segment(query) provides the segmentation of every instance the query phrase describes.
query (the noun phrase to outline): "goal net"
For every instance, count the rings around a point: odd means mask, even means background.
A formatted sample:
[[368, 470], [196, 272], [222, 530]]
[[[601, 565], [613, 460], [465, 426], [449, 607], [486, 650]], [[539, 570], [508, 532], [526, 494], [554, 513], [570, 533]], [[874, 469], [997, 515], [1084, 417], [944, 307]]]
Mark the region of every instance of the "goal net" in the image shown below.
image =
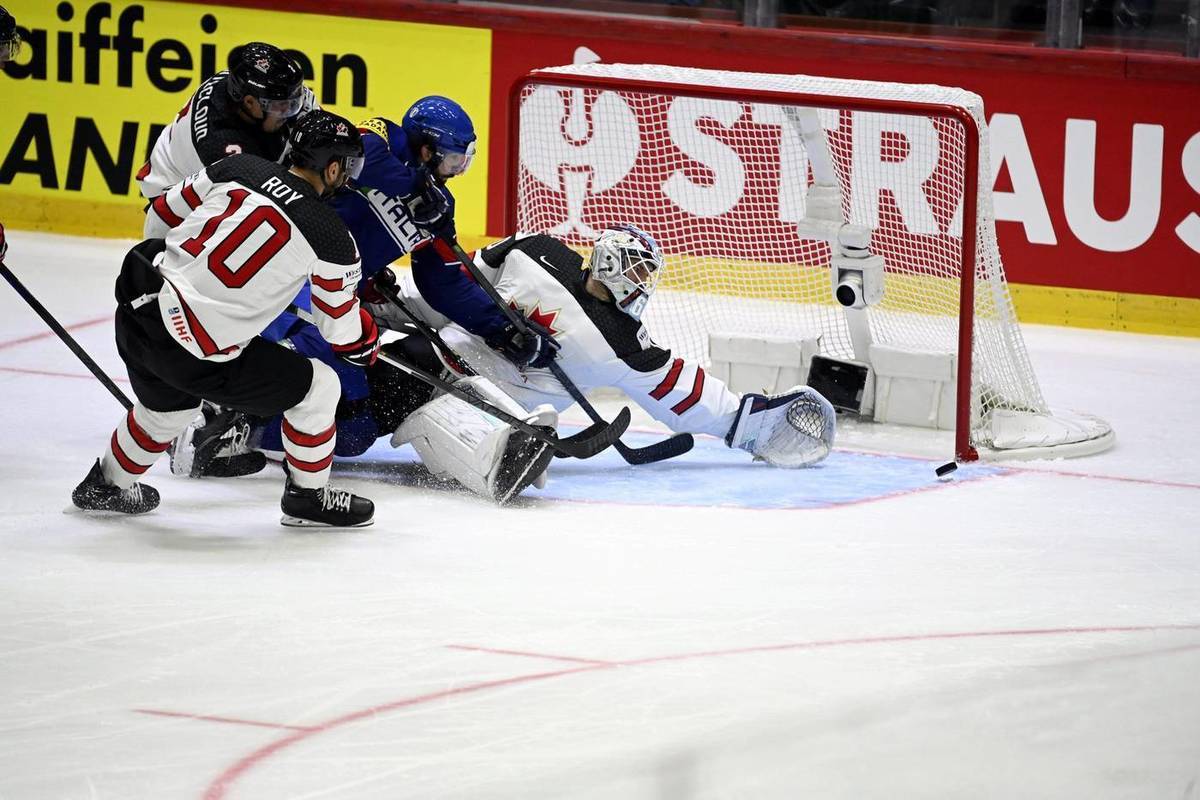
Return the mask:
[[[955, 429], [957, 457], [970, 461], [980, 453], [1030, 457], [1074, 455], [1103, 450], [1114, 437], [1106, 422], [1086, 415], [1051, 414], [1039, 388], [1015, 316], [996, 241], [986, 129], [981, 98], [957, 88], [644, 65], [589, 64], [534, 71], [513, 89], [509, 229], [553, 234], [584, 251], [606, 226], [627, 221], [652, 233], [664, 251], [668, 266], [644, 318], [655, 339], [686, 357], [710, 364], [713, 336], [812, 343], [807, 352], [871, 367], [864, 412], [886, 421], [900, 421], [916, 407], [920, 425]], [[836, 231], [847, 224], [870, 233], [870, 252], [884, 258], [883, 296], [864, 310], [844, 309], [834, 298], [831, 258], [838, 254]]]

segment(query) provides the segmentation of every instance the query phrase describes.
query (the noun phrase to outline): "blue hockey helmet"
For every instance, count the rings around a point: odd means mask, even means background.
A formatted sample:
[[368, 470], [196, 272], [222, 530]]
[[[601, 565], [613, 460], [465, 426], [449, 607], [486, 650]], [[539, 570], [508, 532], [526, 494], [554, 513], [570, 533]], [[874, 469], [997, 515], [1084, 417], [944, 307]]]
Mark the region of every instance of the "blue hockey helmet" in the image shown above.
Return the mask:
[[422, 98], [414, 103], [405, 114], [402, 121], [402, 127], [412, 148], [417, 152], [422, 145], [427, 145], [435, 152], [431, 167], [446, 177], [462, 174], [467, 170], [475, 154], [476, 136], [470, 117], [460, 105], [447, 97], [434, 95]]

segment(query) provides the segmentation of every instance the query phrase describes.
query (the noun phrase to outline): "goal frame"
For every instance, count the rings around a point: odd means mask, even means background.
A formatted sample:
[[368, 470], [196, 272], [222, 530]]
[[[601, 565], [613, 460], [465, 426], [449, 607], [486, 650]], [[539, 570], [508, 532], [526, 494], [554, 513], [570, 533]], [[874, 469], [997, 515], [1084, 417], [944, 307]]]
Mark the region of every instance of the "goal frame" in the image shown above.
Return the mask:
[[977, 278], [976, 259], [979, 232], [977, 223], [980, 131], [968, 109], [949, 104], [857, 97], [846, 95], [819, 94], [694, 85], [664, 81], [636, 79], [613, 80], [605, 76], [571, 75], [535, 69], [515, 82], [510, 90], [508, 109], [508, 142], [504, 192], [506, 200], [503, 219], [505, 233], [513, 233], [517, 222], [520, 158], [520, 117], [522, 93], [532, 85], [551, 85], [556, 87], [653, 93], [745, 103], [758, 101], [790, 106], [947, 118], [963, 126], [965, 140], [964, 183], [958, 326], [958, 366], [955, 417], [955, 456], [957, 461], [968, 462], [979, 460], [979, 453], [971, 443], [975, 286]]

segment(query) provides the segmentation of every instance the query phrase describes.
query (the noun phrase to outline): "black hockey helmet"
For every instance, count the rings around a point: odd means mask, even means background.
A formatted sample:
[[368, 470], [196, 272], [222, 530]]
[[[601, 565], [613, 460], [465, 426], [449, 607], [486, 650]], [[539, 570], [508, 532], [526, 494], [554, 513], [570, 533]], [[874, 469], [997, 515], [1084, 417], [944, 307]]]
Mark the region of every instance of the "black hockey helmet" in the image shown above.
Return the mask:
[[21, 40], [16, 28], [16, 20], [4, 7], [0, 5], [0, 65], [16, 57], [20, 47]]
[[322, 173], [331, 161], [338, 161], [348, 178], [357, 178], [361, 172], [364, 161], [364, 151], [360, 133], [354, 125], [344, 118], [323, 109], [314, 109], [306, 114], [293, 126], [290, 137], [291, 148], [288, 156], [291, 164]]
[[229, 57], [229, 74], [227, 85], [230, 98], [239, 103], [247, 96], [256, 97], [266, 110], [288, 119], [300, 111], [303, 94], [303, 72], [296, 60], [282, 50], [270, 44], [259, 42], [253, 42], [234, 48]]

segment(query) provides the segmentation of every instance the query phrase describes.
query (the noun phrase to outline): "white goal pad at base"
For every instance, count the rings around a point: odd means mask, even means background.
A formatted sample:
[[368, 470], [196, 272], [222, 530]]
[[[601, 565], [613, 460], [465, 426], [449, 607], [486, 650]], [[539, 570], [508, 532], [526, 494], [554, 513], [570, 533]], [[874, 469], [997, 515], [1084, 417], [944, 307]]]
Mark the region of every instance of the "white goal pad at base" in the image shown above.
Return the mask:
[[[986, 125], [979, 96], [957, 88], [644, 65], [587, 64], [536, 71], [513, 90], [509, 230], [551, 233], [584, 250], [604, 227], [626, 221], [650, 232], [663, 248], [668, 266], [644, 318], [656, 341], [707, 365], [712, 334], [764, 340], [763, 352], [777, 352], [780, 339], [817, 344], [821, 356], [868, 364], [871, 351], [925, 353], [951, 360], [954, 385], [930, 389], [933, 427], [953, 427], [959, 460], [998, 456], [1053, 457], [1100, 451], [1113, 443], [1112, 429], [1098, 418], [1056, 416], [1047, 405], [1029, 361], [1007, 287], [995, 234]], [[902, 374], [885, 387], [891, 413], [920, 418], [895, 404], [926, 395]], [[883, 257], [884, 270], [845, 258], [868, 255], [838, 231], [869, 234], [869, 254]], [[841, 269], [864, 264], [842, 298], [859, 306], [845, 309], [835, 299]], [[766, 374], [772, 367], [755, 363], [748, 374]]]

